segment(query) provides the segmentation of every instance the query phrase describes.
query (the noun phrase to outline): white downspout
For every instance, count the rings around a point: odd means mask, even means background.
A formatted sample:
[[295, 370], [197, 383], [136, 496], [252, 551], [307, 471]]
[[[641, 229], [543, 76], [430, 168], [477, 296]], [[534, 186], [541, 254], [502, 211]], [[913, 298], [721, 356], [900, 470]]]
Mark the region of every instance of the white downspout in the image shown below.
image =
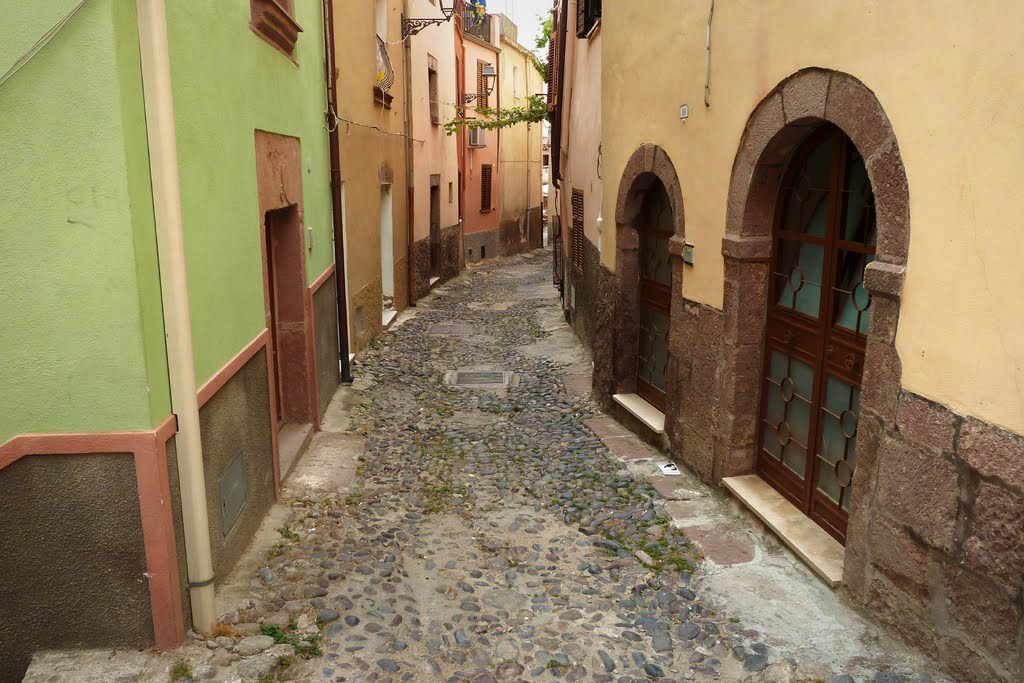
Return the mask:
[[185, 261], [180, 188], [165, 7], [165, 0], [137, 0], [139, 37], [158, 254], [172, 409], [177, 419], [176, 448], [193, 626], [200, 633], [211, 634], [216, 621], [216, 611], [205, 480], [203, 462]]

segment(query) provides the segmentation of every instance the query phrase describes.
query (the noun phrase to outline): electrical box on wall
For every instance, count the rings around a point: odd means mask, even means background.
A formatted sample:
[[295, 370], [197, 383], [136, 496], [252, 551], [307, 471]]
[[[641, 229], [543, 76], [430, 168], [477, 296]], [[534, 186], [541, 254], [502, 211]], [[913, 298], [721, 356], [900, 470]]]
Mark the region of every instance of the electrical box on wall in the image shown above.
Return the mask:
[[694, 244], [686, 242], [688, 243], [684, 243], [683, 255], [682, 256], [684, 264], [690, 265], [694, 265]]
[[313, 246], [313, 235], [314, 235], [312, 226], [306, 226], [306, 242], [307, 250], [312, 250]]
[[684, 120], [688, 119], [689, 111], [688, 104], [681, 104], [680, 107], [680, 120]]

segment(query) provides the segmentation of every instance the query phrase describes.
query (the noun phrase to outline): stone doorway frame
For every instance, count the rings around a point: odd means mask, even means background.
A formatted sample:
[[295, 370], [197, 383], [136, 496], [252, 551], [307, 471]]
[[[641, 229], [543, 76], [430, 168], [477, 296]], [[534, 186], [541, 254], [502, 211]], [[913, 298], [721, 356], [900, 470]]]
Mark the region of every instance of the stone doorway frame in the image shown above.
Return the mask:
[[[282, 389], [283, 421], [319, 425], [317, 381], [311, 299], [307, 294], [306, 249], [302, 187], [302, 168], [300, 142], [297, 138], [256, 129], [254, 135], [260, 235], [264, 230], [267, 213], [287, 208], [289, 220], [280, 226], [283, 252], [288, 259], [276, 265], [286, 271], [275, 274], [279, 278], [288, 280], [290, 297], [285, 314], [279, 321], [278, 330], [284, 333], [277, 349], [268, 343], [268, 377], [271, 395], [271, 429], [275, 459], [275, 470], [279, 470], [277, 428], [278, 417], [275, 403], [276, 381], [273, 355], [278, 354], [277, 361], [289, 381]], [[266, 240], [261, 237], [264, 307], [267, 328], [271, 325], [270, 300], [270, 276]]]
[[846, 73], [810, 67], [787, 77], [762, 100], [748, 119], [732, 169], [722, 250], [724, 258], [724, 323], [722, 367], [724, 380], [719, 438], [724, 447], [719, 454], [726, 459], [716, 470], [736, 474], [754, 472], [772, 235], [772, 219], [783, 175], [797, 146], [821, 123], [832, 122], [848, 136], [864, 159], [875, 198], [877, 241], [876, 260], [866, 267], [864, 283], [874, 302], [863, 373], [857, 466], [853, 483], [853, 497], [847, 536], [845, 582], [863, 574], [869, 515], [876, 500], [879, 441], [884, 427], [894, 425], [901, 384], [901, 365], [895, 343], [909, 244], [909, 191], [905, 170], [892, 126], [876, 96], [860, 81]]
[[678, 411], [677, 358], [672, 352], [677, 347], [674, 341], [677, 336], [682, 308], [683, 255], [685, 228], [683, 201], [679, 179], [669, 154], [656, 144], [646, 143], [637, 148], [625, 166], [619, 185], [616, 208], [615, 299], [612, 363], [612, 393], [635, 393], [637, 388], [637, 349], [640, 261], [639, 218], [646, 193], [658, 179], [667, 191], [671, 206], [674, 236], [668, 240], [672, 275], [670, 310], [669, 359], [667, 382], [666, 425], [671, 421], [667, 418]]

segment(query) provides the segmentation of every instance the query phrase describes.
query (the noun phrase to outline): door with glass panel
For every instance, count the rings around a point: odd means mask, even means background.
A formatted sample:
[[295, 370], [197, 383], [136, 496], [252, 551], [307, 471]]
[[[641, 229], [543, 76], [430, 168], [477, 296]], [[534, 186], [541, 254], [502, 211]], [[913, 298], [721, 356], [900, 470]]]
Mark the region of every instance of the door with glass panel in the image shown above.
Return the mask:
[[645, 195], [638, 222], [640, 247], [639, 251], [640, 271], [638, 306], [639, 328], [637, 394], [663, 412], [666, 404], [669, 325], [670, 321], [671, 275], [669, 243], [674, 227], [670, 200], [663, 184], [656, 180]]
[[772, 276], [769, 289], [757, 465], [758, 474], [842, 543], [845, 539], [855, 469], [860, 396], [866, 338], [870, 323], [871, 299], [863, 284], [864, 268], [875, 258], [876, 238], [874, 199], [863, 161], [849, 139], [838, 128], [826, 124], [801, 146], [787, 170], [776, 207], [773, 231]]

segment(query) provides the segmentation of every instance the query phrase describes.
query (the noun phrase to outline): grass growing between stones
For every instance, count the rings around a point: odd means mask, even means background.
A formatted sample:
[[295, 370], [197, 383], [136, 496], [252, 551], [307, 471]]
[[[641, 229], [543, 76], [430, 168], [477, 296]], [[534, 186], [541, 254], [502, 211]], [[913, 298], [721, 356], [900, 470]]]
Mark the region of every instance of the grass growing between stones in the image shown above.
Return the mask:
[[275, 644], [287, 644], [293, 646], [297, 655], [307, 659], [321, 655], [322, 651], [319, 645], [320, 634], [312, 634], [301, 636], [291, 631], [285, 631], [276, 625], [263, 623], [260, 627], [261, 633], [274, 639]]
[[185, 679], [191, 679], [193, 675], [192, 669], [188, 662], [179, 659], [170, 669], [170, 679], [171, 683], [175, 683]]

